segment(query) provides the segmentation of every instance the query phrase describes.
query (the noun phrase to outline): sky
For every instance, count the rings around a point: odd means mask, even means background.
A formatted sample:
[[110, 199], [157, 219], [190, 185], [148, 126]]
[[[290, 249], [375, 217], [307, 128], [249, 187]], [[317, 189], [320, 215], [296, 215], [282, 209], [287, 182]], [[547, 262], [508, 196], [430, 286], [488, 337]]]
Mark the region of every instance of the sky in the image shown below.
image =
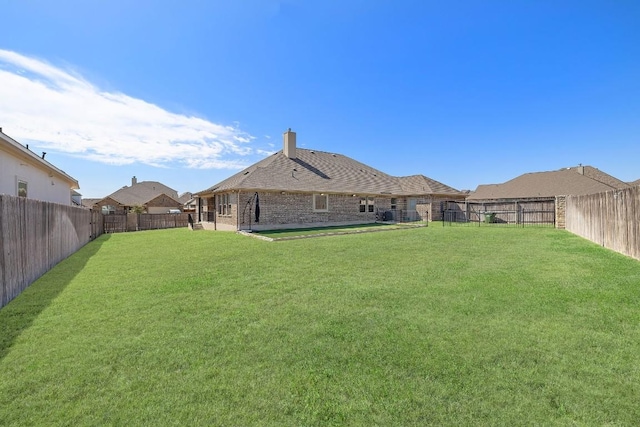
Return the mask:
[[598, 1], [496, 0], [420, 1], [404, 0], [206, 0], [2, 1], [3, 28], [0, 37], [0, 125], [5, 133], [37, 153], [47, 151], [46, 159], [78, 180], [85, 198], [101, 198], [130, 183], [133, 175], [140, 181], [158, 181], [180, 192], [203, 190], [282, 148], [282, 133], [290, 128], [296, 132], [298, 147], [343, 154], [394, 176], [422, 174], [460, 190], [506, 181], [524, 173], [551, 170], [583, 164], [594, 166], [624, 181], [640, 180], [640, 3], [636, 0]]

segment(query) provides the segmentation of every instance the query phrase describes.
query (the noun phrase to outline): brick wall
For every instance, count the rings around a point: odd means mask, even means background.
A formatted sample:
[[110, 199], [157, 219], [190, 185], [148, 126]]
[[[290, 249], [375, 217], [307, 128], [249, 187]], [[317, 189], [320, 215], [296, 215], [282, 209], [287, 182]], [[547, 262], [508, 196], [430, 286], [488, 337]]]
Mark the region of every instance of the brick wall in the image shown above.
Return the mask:
[[[231, 211], [226, 214], [228, 215], [222, 215], [217, 213], [217, 206], [209, 206], [209, 209], [213, 209], [216, 213], [216, 225], [218, 229], [225, 230], [236, 230], [237, 228], [238, 199], [238, 193], [229, 193], [229, 202], [231, 205]], [[241, 196], [240, 200], [244, 205], [244, 202], [242, 202], [243, 198]]]
[[255, 204], [251, 204], [251, 211], [247, 206], [247, 202], [253, 198], [254, 193], [240, 193], [239, 218], [240, 228], [252, 228], [256, 229], [311, 225], [322, 225], [352, 223], [366, 223], [375, 222], [377, 209], [390, 209], [390, 198], [374, 197], [375, 208], [373, 212], [360, 212], [360, 196], [333, 194], [328, 195], [328, 212], [313, 211], [313, 193], [293, 193], [259, 192], [260, 210], [259, 224], [255, 224]]
[[[361, 199], [367, 195], [335, 194], [328, 194], [328, 210], [324, 212], [314, 210], [312, 193], [270, 192], [259, 192], [260, 213], [259, 222], [255, 223], [255, 192], [243, 192], [239, 193], [230, 193], [231, 215], [219, 215], [210, 198], [203, 199], [203, 212], [215, 211], [216, 229], [221, 230], [252, 229], [291, 228], [295, 227], [371, 223], [377, 221], [377, 212], [384, 212], [391, 209], [392, 195], [374, 196], [374, 212], [360, 212]], [[430, 220], [438, 218], [441, 214], [440, 209], [440, 200], [450, 200], [445, 197], [426, 197], [411, 197], [417, 201], [416, 210], [420, 220]], [[395, 197], [397, 210], [406, 210], [409, 197]], [[209, 223], [208, 229], [212, 229], [213, 225]]]
[[167, 213], [171, 209], [178, 209], [182, 208], [182, 204], [179, 202], [164, 194], [162, 194], [144, 204], [148, 213]]

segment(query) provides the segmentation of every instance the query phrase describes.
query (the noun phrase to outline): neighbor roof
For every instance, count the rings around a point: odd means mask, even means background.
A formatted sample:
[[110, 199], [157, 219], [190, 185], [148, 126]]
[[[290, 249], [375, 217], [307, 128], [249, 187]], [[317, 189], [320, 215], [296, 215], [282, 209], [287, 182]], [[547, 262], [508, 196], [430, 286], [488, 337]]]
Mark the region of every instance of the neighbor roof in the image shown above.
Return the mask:
[[104, 199], [96, 198], [82, 198], [82, 206], [89, 208], [91, 208], [98, 202]]
[[[501, 184], [479, 185], [476, 190], [469, 195], [468, 200], [486, 200], [520, 198], [552, 197], [560, 195], [582, 195], [608, 191], [614, 189], [627, 188], [629, 185], [595, 168], [588, 166], [583, 167], [567, 168], [555, 171], [528, 173]], [[579, 172], [584, 169], [584, 174]]]
[[590, 166], [578, 166], [576, 167], [571, 167], [567, 169], [583, 174], [588, 177], [607, 185], [615, 189], [621, 189], [628, 188], [629, 184], [614, 177], [594, 167]]
[[460, 195], [458, 190], [421, 175], [405, 177], [394, 177], [343, 155], [333, 153], [297, 148], [295, 159], [289, 158], [281, 150], [221, 182], [200, 192], [200, 194], [233, 190], [257, 190], [370, 194], [415, 195], [426, 194]]
[[155, 181], [141, 181], [130, 186], [126, 186], [109, 195], [104, 198], [110, 198], [125, 206], [130, 206], [143, 205], [160, 195], [163, 194], [173, 199], [177, 202], [178, 198], [177, 191], [165, 185]]
[[183, 204], [185, 204], [190, 201], [193, 200], [193, 194], [190, 192], [185, 192], [176, 200]]

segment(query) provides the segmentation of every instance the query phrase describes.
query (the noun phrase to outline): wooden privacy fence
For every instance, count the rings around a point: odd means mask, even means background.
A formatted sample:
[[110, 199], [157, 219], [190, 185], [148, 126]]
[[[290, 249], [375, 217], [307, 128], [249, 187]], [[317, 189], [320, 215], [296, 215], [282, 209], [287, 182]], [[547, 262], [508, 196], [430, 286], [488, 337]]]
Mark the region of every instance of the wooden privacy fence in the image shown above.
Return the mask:
[[555, 210], [556, 202], [555, 198], [534, 198], [529, 199], [521, 199], [490, 201], [441, 201], [441, 208], [444, 222], [453, 223], [491, 224], [514, 225], [520, 225], [555, 226]]
[[5, 305], [19, 294], [34, 281], [59, 262], [75, 252], [91, 240], [102, 234], [102, 224], [101, 213], [77, 207], [5, 195], [0, 195], [0, 265], [0, 308]]
[[634, 187], [626, 189], [595, 194], [579, 196], [566, 196], [566, 229], [573, 233], [588, 239], [605, 247], [640, 260], [640, 187]]
[[151, 214], [145, 213], [141, 214], [132, 213], [128, 214], [113, 214], [103, 215], [104, 233], [111, 233], [131, 231], [139, 231], [157, 229], [175, 228], [188, 226], [188, 213], [170, 214]]

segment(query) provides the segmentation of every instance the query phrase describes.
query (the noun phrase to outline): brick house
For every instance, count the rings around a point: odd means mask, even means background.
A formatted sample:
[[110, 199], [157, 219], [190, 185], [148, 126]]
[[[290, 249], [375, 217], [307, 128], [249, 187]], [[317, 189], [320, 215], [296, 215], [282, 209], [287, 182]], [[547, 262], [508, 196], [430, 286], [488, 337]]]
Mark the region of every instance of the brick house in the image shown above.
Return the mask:
[[[142, 207], [146, 213], [168, 213], [169, 210], [176, 209], [182, 210], [183, 205], [178, 199], [177, 191], [165, 185], [155, 181], [147, 181], [137, 182], [135, 175], [132, 179], [131, 186], [125, 186], [111, 194], [101, 199], [91, 199], [91, 208], [100, 210], [105, 214], [122, 214], [129, 213], [134, 207]], [[87, 206], [86, 200], [84, 205]]]
[[440, 213], [440, 200], [463, 200], [466, 195], [453, 188], [422, 175], [403, 177], [392, 176], [340, 154], [296, 148], [296, 133], [289, 129], [283, 135], [283, 149], [219, 183], [193, 195], [197, 199], [196, 220], [206, 229], [225, 230], [270, 229], [371, 223], [382, 219], [399, 221], [436, 219]]

